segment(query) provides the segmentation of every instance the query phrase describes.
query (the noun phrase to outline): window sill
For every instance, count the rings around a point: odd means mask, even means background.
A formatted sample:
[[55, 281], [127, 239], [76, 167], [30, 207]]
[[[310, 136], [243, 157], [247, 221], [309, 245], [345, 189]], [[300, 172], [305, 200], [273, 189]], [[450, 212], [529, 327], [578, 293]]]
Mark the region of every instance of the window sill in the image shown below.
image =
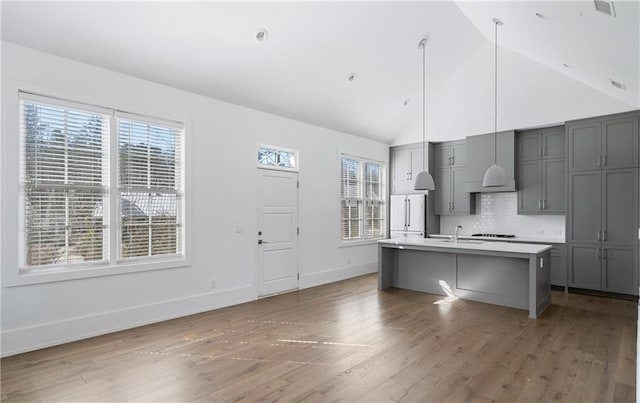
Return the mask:
[[38, 284], [81, 279], [141, 272], [159, 270], [185, 268], [190, 266], [188, 259], [182, 258], [178, 258], [170, 260], [165, 260], [121, 263], [117, 265], [92, 267], [50, 269], [25, 271], [5, 279], [5, 286], [12, 287]]
[[340, 248], [355, 247], [360, 246], [377, 244], [377, 241], [380, 240], [385, 239], [384, 237], [381, 237], [377, 238], [372, 238], [364, 240], [340, 241], [339, 245], [337, 246]]

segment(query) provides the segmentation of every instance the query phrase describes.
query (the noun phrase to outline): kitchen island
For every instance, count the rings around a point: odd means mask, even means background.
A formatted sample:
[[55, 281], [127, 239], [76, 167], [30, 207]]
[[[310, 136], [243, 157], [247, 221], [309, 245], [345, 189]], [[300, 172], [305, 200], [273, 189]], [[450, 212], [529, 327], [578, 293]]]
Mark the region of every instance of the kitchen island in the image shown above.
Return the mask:
[[535, 319], [550, 303], [550, 255], [551, 245], [519, 243], [487, 242], [473, 240], [424, 239], [391, 239], [378, 241], [379, 255], [379, 289], [394, 287], [451, 296], [459, 298], [529, 310], [529, 318]]

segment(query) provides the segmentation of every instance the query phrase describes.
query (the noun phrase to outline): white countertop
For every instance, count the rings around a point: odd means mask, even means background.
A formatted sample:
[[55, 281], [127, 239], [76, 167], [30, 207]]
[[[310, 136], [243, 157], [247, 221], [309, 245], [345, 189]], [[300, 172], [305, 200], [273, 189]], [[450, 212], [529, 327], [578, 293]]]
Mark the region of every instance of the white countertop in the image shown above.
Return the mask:
[[[564, 238], [546, 238], [524, 237], [505, 238], [487, 237], [474, 237], [467, 235], [459, 235], [458, 239], [464, 239], [483, 240], [492, 241], [530, 243], [557, 244], [565, 244], [566, 242]], [[451, 235], [443, 234], [430, 234], [429, 237], [432, 238], [449, 238]]]
[[500, 252], [527, 254], [537, 254], [551, 249], [553, 245], [538, 244], [499, 242], [491, 241], [476, 241], [472, 243], [468, 243], [461, 239], [462, 242], [454, 243], [441, 238], [415, 238], [399, 239], [394, 239], [378, 240], [379, 244], [403, 246], [416, 246], [435, 247], [450, 250], [455, 253], [454, 250], [472, 250], [477, 251]]

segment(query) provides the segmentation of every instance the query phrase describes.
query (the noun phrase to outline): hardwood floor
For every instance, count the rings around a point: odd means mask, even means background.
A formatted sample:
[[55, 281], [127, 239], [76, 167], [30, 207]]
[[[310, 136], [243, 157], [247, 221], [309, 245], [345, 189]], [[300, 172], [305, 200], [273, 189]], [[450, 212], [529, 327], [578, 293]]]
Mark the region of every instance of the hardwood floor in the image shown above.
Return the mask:
[[507, 401], [621, 402], [635, 400], [637, 303], [554, 291], [551, 305], [538, 320], [528, 320], [526, 311], [461, 300], [450, 301], [441, 296], [396, 289], [378, 291], [376, 275], [362, 277], [253, 302], [2, 359], [2, 401], [233, 401], [400, 401]]

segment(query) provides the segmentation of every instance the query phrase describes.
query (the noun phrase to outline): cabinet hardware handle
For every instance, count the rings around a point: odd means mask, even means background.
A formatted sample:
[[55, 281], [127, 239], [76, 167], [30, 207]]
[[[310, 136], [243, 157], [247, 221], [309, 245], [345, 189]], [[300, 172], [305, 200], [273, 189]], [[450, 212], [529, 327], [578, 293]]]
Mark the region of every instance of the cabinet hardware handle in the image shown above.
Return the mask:
[[538, 153], [539, 157], [542, 157], [543, 155], [542, 147], [539, 147]]
[[604, 155], [602, 158], [602, 166], [606, 166], [607, 164], [607, 155]]
[[597, 240], [600, 241], [601, 241], [601, 231], [599, 230], [597, 230]]
[[541, 148], [543, 149], [542, 152], [542, 156], [545, 157], [547, 153], [547, 148], [548, 147], [544, 146]]
[[541, 208], [541, 200], [538, 200], [538, 210], [542, 209]]
[[546, 199], [542, 200], [542, 208], [543, 210], [546, 209]]
[[405, 230], [407, 227], [407, 200], [408, 200], [405, 196], [404, 203], [404, 217], [405, 219], [404, 224]]
[[451, 202], [452, 208], [452, 210], [455, 210], [455, 202]]
[[600, 167], [601, 165], [600, 160], [601, 162], [601, 156], [598, 156], [597, 159], [596, 167]]
[[455, 156], [453, 156], [452, 158], [451, 156], [452, 164], [453, 165], [455, 165]]
[[607, 231], [605, 230], [602, 231], [603, 237], [602, 235], [603, 240], [602, 238], [603, 241], [607, 241]]
[[448, 157], [448, 165], [452, 165], [452, 157]]
[[410, 227], [411, 225], [411, 204], [410, 199], [407, 199], [408, 204], [408, 208], [407, 219], [408, 220], [407, 227]]

